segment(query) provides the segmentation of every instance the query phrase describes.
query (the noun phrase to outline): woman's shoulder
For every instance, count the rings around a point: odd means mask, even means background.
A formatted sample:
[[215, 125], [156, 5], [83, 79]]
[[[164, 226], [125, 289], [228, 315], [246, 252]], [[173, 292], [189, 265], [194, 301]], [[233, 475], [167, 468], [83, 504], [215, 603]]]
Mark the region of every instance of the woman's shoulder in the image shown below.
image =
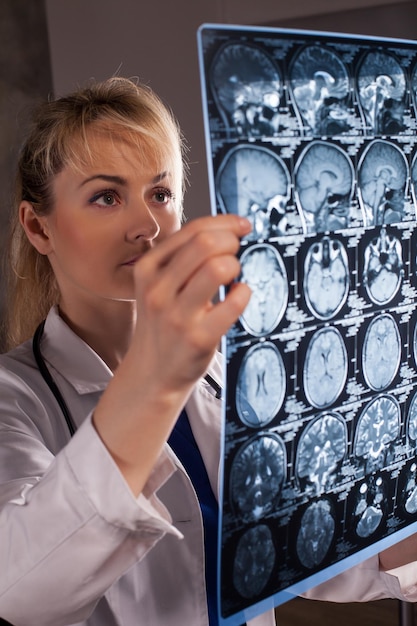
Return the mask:
[[8, 379], [14, 375], [21, 376], [23, 373], [26, 378], [28, 373], [37, 369], [32, 349], [32, 340], [29, 340], [8, 351], [0, 354], [0, 381], [4, 378], [8, 378]]

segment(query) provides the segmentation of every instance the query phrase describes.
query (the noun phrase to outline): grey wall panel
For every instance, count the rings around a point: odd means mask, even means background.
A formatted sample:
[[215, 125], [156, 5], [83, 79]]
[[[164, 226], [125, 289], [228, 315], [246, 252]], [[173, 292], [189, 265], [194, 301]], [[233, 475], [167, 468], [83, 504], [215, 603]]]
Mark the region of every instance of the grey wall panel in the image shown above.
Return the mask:
[[[3, 261], [6, 242], [16, 159], [27, 123], [28, 113], [39, 99], [46, 96], [51, 92], [52, 84], [48, 38], [44, 4], [43, 0], [1, 0], [0, 5], [0, 248]], [[0, 271], [0, 318], [3, 314], [5, 304], [4, 279]]]

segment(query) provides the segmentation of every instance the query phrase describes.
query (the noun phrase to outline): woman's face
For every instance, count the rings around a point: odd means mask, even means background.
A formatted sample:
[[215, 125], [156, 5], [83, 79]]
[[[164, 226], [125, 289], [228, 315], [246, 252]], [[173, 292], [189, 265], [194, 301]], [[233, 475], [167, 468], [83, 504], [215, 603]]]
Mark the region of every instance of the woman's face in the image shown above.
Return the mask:
[[50, 215], [42, 218], [43, 225], [49, 238], [48, 256], [57, 279], [61, 294], [61, 307], [75, 306], [82, 302], [103, 304], [103, 300], [134, 300], [133, 265], [144, 253], [180, 227], [180, 214], [173, 193], [174, 185], [173, 174], [155, 165], [155, 160], [121, 138], [105, 137], [90, 131], [89, 144], [92, 156], [88, 165], [79, 169], [67, 167], [58, 174], [53, 183], [53, 209]]

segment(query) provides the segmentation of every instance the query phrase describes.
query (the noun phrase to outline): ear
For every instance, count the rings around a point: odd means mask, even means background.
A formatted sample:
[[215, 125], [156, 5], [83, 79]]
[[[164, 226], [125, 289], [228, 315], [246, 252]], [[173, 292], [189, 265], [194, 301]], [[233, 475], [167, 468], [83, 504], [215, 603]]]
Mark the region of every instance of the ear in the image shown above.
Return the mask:
[[41, 255], [48, 255], [52, 248], [45, 217], [39, 216], [36, 214], [31, 203], [27, 201], [22, 201], [19, 207], [19, 216], [20, 222], [30, 242]]

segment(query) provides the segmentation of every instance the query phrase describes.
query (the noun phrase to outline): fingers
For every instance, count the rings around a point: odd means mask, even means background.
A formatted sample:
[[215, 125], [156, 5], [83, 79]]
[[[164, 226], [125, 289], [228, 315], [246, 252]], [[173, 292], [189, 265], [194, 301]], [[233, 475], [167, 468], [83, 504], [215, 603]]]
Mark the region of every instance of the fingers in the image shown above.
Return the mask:
[[208, 241], [210, 241], [210, 234], [215, 237], [221, 232], [227, 232], [232, 236], [238, 240], [242, 237], [250, 232], [251, 226], [249, 221], [236, 215], [221, 215], [214, 217], [205, 217], [193, 220], [187, 224], [181, 229], [157, 246], [153, 252], [155, 262], [161, 267], [170, 262], [174, 255], [178, 254], [179, 249], [188, 245], [193, 238], [200, 237], [204, 240], [204, 234], [207, 234]]
[[[149, 253], [136, 265], [135, 272], [138, 288], [143, 292], [144, 288], [151, 289], [157, 283], [162, 304], [174, 299], [182, 292], [185, 296], [185, 305], [192, 306], [213, 297], [220, 285], [229, 283], [238, 275], [240, 268], [236, 257], [241, 237], [251, 230], [248, 221], [233, 215], [203, 218], [189, 223], [183, 229], [166, 240]], [[154, 296], [158, 294], [153, 290]]]
[[250, 232], [251, 226], [248, 221], [233, 215], [196, 219], [145, 254], [134, 267], [137, 299], [138, 322], [130, 353], [142, 363], [145, 357], [148, 372], [156, 372], [161, 388], [172, 390], [179, 389], [195, 381], [205, 370], [221, 338], [244, 310], [250, 298], [250, 288], [244, 284], [233, 284], [223, 301], [213, 304], [212, 299], [221, 284], [230, 285], [240, 272], [240, 264], [237, 258], [241, 237]]
[[223, 301], [218, 303], [207, 312], [202, 327], [201, 332], [207, 333], [207, 338], [213, 337], [217, 332], [220, 336], [225, 334], [236, 320], [243, 312], [249, 302], [252, 293], [250, 288], [244, 283], [234, 284]]

